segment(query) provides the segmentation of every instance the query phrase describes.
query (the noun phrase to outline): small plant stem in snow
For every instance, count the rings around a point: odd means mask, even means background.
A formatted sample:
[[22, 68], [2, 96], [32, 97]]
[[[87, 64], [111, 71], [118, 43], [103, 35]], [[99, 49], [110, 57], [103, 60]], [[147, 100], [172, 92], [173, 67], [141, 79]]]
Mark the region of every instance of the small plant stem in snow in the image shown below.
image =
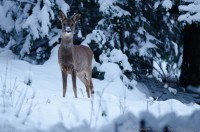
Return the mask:
[[113, 80], [110, 81], [104, 86], [102, 91], [100, 95], [99, 93], [100, 100], [99, 101], [99, 106], [97, 112], [95, 123], [95, 126], [97, 126], [97, 123], [100, 109], [102, 106], [102, 97], [105, 91], [105, 90], [112, 81]]
[[84, 96], [84, 94], [82, 88], [80, 88], [80, 90], [82, 94], [83, 98]]
[[19, 102], [17, 110], [15, 114], [16, 117], [19, 117], [19, 114], [23, 105], [28, 89], [28, 85], [25, 89], [25, 90], [22, 97], [21, 98], [20, 102]]
[[35, 91], [33, 90], [31, 99], [31, 103], [26, 114], [26, 116], [22, 123], [22, 124], [26, 124], [25, 123], [28, 117], [31, 113], [32, 108], [33, 104], [33, 101], [35, 97]]
[[5, 75], [5, 79], [3, 83], [2, 97], [3, 99], [3, 111], [1, 112], [5, 113], [6, 112], [5, 108], [6, 110], [5, 106], [6, 107], [5, 101], [6, 93], [6, 85], [7, 81], [8, 67], [8, 55], [7, 53], [6, 64], [6, 68]]

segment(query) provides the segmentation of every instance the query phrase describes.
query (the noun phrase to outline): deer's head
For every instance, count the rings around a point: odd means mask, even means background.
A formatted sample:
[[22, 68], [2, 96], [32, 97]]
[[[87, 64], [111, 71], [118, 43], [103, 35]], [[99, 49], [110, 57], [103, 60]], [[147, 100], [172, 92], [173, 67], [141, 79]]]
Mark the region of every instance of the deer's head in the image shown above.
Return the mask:
[[71, 18], [67, 18], [63, 12], [61, 11], [59, 12], [60, 20], [62, 25], [62, 29], [63, 37], [70, 38], [72, 38], [74, 33], [75, 27], [76, 24], [79, 19], [80, 19], [81, 15], [82, 14], [74, 14]]

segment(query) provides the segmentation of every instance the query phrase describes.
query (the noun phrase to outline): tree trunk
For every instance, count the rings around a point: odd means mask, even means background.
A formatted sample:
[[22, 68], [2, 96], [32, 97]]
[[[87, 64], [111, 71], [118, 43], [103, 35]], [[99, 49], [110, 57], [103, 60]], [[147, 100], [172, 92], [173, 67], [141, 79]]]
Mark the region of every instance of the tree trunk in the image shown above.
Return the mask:
[[197, 24], [194, 24], [190, 25], [185, 25], [183, 34], [184, 32], [183, 38], [184, 42], [183, 53], [183, 60], [181, 68], [181, 72], [180, 81], [181, 86], [186, 87], [190, 85], [193, 86], [200, 86], [200, 28]]

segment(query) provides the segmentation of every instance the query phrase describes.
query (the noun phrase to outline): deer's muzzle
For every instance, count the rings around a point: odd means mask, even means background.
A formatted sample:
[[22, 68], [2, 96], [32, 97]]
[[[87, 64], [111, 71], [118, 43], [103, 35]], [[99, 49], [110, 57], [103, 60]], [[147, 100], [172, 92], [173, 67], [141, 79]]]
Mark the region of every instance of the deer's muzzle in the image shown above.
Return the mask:
[[67, 26], [65, 30], [68, 34], [69, 33], [72, 32], [71, 28], [68, 26]]

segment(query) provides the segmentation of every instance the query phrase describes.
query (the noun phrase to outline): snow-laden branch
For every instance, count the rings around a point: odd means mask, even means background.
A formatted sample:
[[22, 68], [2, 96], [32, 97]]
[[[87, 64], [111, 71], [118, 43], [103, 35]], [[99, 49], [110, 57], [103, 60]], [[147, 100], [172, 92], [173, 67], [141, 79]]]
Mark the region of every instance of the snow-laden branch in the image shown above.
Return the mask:
[[34, 5], [36, 5], [36, 3], [32, 2], [29, 0], [17, 0], [18, 2], [31, 4]]
[[187, 3], [190, 3], [187, 5], [180, 5], [179, 7], [179, 11], [182, 12], [183, 12], [183, 14], [179, 16], [178, 20], [181, 21], [186, 22], [190, 24], [193, 22], [200, 22], [200, 0], [183, 0]]

